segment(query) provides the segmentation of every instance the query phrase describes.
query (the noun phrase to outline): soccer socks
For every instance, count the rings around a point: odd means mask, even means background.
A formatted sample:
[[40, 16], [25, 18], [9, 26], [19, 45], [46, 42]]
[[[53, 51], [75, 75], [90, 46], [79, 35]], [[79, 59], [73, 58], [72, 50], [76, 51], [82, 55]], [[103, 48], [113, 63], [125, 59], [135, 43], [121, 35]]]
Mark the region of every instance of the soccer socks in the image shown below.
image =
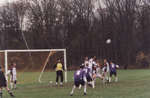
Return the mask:
[[118, 77], [115, 77], [115, 82], [118, 82]]
[[13, 89], [13, 82], [10, 83], [11, 89]]
[[75, 85], [74, 85], [70, 94], [72, 96], [76, 87]]
[[87, 87], [85, 83], [84, 88], [84, 94], [85, 96], [87, 92], [86, 91]]
[[92, 83], [92, 87], [95, 88], [95, 81], [93, 79]]
[[110, 78], [112, 77], [109, 77], [109, 81], [110, 83], [112, 79]]
[[0, 98], [2, 98], [2, 91], [0, 89]]
[[16, 88], [17, 80], [15, 80], [14, 85], [15, 90]]
[[16, 89], [16, 84], [14, 84], [14, 88]]
[[82, 85], [80, 83], [79, 88], [80, 90], [82, 86]]

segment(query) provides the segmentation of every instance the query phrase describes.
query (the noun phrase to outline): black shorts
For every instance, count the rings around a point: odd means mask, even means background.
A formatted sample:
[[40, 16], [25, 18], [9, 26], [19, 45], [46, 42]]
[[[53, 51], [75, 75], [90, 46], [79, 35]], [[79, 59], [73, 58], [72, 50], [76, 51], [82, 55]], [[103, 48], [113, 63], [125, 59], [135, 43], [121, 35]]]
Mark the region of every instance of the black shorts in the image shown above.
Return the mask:
[[3, 87], [7, 87], [7, 85], [6, 81], [2, 81], [4, 80], [0, 81], [0, 88]]
[[1, 70], [0, 75], [0, 87], [7, 87], [7, 82], [4, 74]]
[[89, 75], [86, 76], [88, 82], [92, 81], [92, 77]]
[[79, 81], [74, 81], [75, 86], [78, 87], [80, 86], [78, 85], [80, 85], [84, 86], [85, 84], [84, 80], [77, 80]]
[[117, 76], [117, 72], [115, 72], [111, 71], [110, 73], [110, 77], [112, 77], [112, 75]]

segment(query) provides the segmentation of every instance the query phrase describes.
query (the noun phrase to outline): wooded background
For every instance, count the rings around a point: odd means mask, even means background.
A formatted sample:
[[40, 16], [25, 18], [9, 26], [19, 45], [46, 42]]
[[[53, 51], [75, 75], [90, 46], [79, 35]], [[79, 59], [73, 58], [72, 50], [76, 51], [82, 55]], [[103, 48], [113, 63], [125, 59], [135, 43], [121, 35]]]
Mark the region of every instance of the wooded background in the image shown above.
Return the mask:
[[[140, 68], [145, 68], [149, 67], [150, 55], [150, 0], [20, 0], [15, 2], [9, 3], [0, 7], [0, 50], [9, 49], [44, 49], [63, 48], [67, 48], [67, 61], [68, 65], [79, 65], [83, 60], [84, 56], [97, 56], [98, 59], [102, 59], [106, 58], [112, 60], [126, 69], [131, 67]], [[112, 41], [112, 43], [106, 45], [106, 41], [109, 37]]]

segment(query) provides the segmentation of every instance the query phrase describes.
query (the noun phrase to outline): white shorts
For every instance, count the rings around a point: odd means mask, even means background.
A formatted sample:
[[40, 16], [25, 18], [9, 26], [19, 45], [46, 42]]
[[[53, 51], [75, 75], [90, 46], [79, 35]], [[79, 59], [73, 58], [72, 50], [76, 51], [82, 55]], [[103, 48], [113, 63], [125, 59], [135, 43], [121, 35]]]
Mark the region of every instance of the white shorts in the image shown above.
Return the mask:
[[96, 76], [98, 78], [102, 78], [102, 75], [99, 73], [97, 73]]
[[10, 80], [14, 82], [18, 79], [17, 78], [16, 75], [13, 75], [12, 77], [12, 74]]

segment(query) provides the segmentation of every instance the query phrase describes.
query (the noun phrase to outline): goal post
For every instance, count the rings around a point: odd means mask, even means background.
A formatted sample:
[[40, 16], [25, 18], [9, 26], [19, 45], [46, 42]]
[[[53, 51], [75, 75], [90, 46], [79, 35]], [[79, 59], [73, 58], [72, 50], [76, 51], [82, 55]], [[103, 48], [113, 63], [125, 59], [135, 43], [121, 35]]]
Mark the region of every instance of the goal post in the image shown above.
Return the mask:
[[9, 55], [7, 54], [12, 53], [31, 53], [40, 52], [38, 53], [43, 52], [48, 52], [49, 53], [44, 63], [42, 64], [45, 64], [40, 66], [42, 67], [43, 66], [41, 73], [40, 71], [40, 76], [38, 78], [39, 81], [40, 79], [41, 78], [46, 66], [47, 66], [47, 63], [50, 62], [49, 59], [50, 55], [51, 57], [50, 53], [53, 52], [57, 52], [55, 53], [59, 52], [63, 52], [63, 58], [64, 72], [64, 81], [67, 82], [67, 60], [66, 53], [66, 49], [26, 49], [28, 50], [25, 49], [23, 50], [1, 50], [0, 52], [3, 52], [4, 54], [4, 64], [6, 77], [7, 81], [8, 79], [8, 75], [7, 77], [8, 69], [8, 57]]

